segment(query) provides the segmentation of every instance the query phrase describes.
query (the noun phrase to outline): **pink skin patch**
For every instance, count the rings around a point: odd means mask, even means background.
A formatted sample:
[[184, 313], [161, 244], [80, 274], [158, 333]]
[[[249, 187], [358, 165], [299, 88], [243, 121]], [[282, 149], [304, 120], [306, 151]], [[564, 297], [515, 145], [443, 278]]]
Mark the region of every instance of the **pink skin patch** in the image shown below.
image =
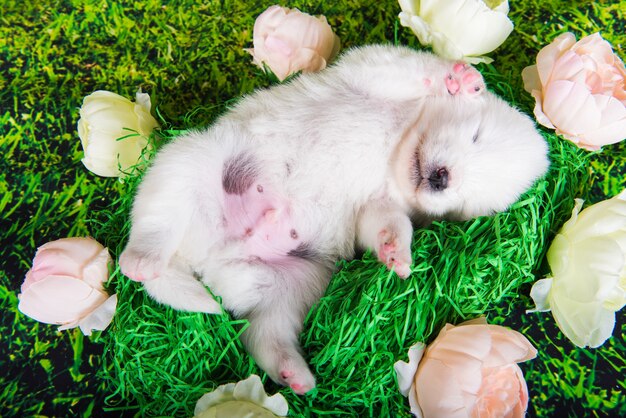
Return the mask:
[[302, 242], [294, 225], [287, 199], [273, 192], [266, 186], [255, 184], [240, 195], [224, 193], [224, 217], [226, 221], [226, 232], [229, 237], [244, 240], [245, 255], [271, 262], [284, 260], [289, 252], [296, 249]]

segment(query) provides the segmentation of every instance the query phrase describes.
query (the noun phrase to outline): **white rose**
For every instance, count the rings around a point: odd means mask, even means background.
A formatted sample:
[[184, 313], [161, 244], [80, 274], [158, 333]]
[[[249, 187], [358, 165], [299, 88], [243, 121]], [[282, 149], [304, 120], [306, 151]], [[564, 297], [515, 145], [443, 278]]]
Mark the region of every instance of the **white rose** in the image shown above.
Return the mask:
[[287, 416], [288, 406], [286, 399], [279, 393], [272, 396], [267, 395], [259, 376], [253, 374], [244, 380], [219, 386], [215, 390], [204, 395], [197, 402], [194, 413], [194, 418], [220, 418], [243, 417], [274, 418]]
[[135, 103], [126, 98], [112, 92], [99, 90], [84, 98], [78, 123], [78, 131], [84, 152], [83, 164], [95, 174], [106, 177], [116, 177], [123, 176], [128, 169], [137, 164], [145, 148], [149, 145], [148, 138], [158, 123], [150, 113], [151, 105], [149, 95], [138, 90]]
[[571, 219], [564, 224], [548, 250], [547, 257], [552, 273], [552, 277], [536, 281], [531, 290], [531, 295], [536, 305], [535, 311], [551, 311], [559, 328], [578, 347], [599, 347], [611, 336], [615, 323], [615, 312], [620, 310], [626, 303], [626, 189], [617, 196], [593, 205], [580, 212], [583, 201], [577, 198]]
[[470, 63], [491, 62], [492, 59], [482, 56], [492, 51], [504, 42], [513, 29], [513, 25], [507, 16], [509, 9], [508, 0], [399, 0], [402, 11], [399, 16], [402, 25], [410, 28], [415, 34], [423, 45], [432, 45], [433, 51], [440, 56], [450, 59], [464, 60]]

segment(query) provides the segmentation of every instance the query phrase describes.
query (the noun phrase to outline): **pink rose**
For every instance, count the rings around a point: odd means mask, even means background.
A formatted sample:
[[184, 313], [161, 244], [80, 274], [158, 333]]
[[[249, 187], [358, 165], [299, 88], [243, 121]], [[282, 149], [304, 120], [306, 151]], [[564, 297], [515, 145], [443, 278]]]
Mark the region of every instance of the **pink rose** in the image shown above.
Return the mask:
[[24, 314], [43, 323], [63, 325], [58, 330], [63, 330], [79, 326], [85, 335], [90, 335], [92, 329], [102, 330], [106, 328], [112, 319], [116, 304], [116, 295], [109, 296], [103, 288], [103, 283], [108, 280], [111, 258], [106, 248], [91, 238], [66, 238], [50, 242], [39, 247], [33, 261], [33, 266], [27, 273], [21, 288], [18, 309]]
[[573, 33], [563, 33], [537, 54], [536, 64], [525, 68], [522, 72], [525, 89], [532, 94], [536, 101], [534, 113], [539, 123], [557, 132], [580, 147], [590, 150], [598, 150], [602, 146], [618, 142], [626, 138], [626, 94], [625, 87], [626, 71], [623, 63], [613, 51], [610, 44], [597, 33], [586, 37], [577, 42]]
[[419, 417], [523, 417], [527, 408], [528, 400], [527, 386], [520, 368], [516, 363], [531, 359], [536, 356], [536, 351], [525, 337], [519, 333], [501, 326], [487, 324], [484, 317], [455, 326], [448, 324], [441, 330], [437, 338], [426, 348], [421, 344], [411, 347], [409, 354], [409, 363], [399, 361], [395, 365], [401, 392], [409, 398], [412, 413]]
[[309, 72], [314, 72], [325, 68], [328, 62], [338, 53], [340, 45], [339, 38], [333, 33], [332, 29], [324, 16], [315, 17], [301, 12], [297, 9], [288, 9], [276, 5], [268, 8], [256, 19], [253, 34], [253, 42], [254, 48], [246, 50], [253, 56], [253, 61], [257, 66], [264, 68], [263, 64], [267, 65], [281, 81], [289, 75], [298, 71]]

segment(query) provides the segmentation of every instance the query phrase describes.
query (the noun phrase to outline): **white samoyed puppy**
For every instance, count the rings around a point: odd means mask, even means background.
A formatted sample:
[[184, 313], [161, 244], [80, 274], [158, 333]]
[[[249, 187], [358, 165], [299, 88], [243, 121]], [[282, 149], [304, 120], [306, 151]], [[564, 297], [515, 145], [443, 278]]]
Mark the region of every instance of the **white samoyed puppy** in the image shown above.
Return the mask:
[[275, 382], [290, 386], [299, 395], [315, 387], [315, 380], [301, 354], [298, 338], [306, 312], [324, 293], [338, 258], [353, 258], [356, 246], [372, 249], [380, 260], [404, 279], [411, 274], [412, 221], [423, 223], [433, 219], [466, 219], [505, 210], [548, 169], [547, 145], [535, 128], [532, 120], [486, 90], [481, 76], [472, 66], [401, 47], [367, 46], [350, 50], [334, 65], [321, 72], [301, 75], [288, 83], [249, 94], [206, 130], [185, 134], [160, 149], [140, 185], [133, 206], [130, 239], [119, 260], [123, 274], [142, 283], [153, 298], [178, 310], [219, 313], [222, 309], [206, 289], [221, 297], [223, 307], [237, 317], [250, 320], [242, 339], [248, 351]]

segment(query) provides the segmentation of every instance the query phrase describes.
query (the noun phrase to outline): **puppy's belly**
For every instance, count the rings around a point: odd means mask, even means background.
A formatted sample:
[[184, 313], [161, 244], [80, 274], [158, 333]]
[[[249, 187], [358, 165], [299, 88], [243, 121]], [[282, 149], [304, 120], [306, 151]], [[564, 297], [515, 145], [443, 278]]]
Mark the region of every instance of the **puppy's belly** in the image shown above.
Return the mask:
[[224, 166], [222, 179], [223, 193], [222, 216], [225, 240], [236, 245], [242, 251], [238, 255], [243, 260], [282, 264], [289, 263], [291, 258], [304, 255], [304, 248], [308, 247], [303, 227], [305, 219], [298, 219], [294, 214], [292, 202], [280, 192], [278, 187], [262, 178], [262, 170], [252, 157], [245, 155], [239, 155], [226, 162]]
[[241, 257], [252, 261], [259, 260], [267, 262], [285, 262], [292, 252], [296, 251], [304, 243], [301, 230], [298, 226], [298, 222], [294, 218], [289, 200], [274, 192], [272, 188], [267, 185], [258, 184], [240, 195], [232, 194], [225, 194], [223, 216], [226, 241], [240, 241]]

